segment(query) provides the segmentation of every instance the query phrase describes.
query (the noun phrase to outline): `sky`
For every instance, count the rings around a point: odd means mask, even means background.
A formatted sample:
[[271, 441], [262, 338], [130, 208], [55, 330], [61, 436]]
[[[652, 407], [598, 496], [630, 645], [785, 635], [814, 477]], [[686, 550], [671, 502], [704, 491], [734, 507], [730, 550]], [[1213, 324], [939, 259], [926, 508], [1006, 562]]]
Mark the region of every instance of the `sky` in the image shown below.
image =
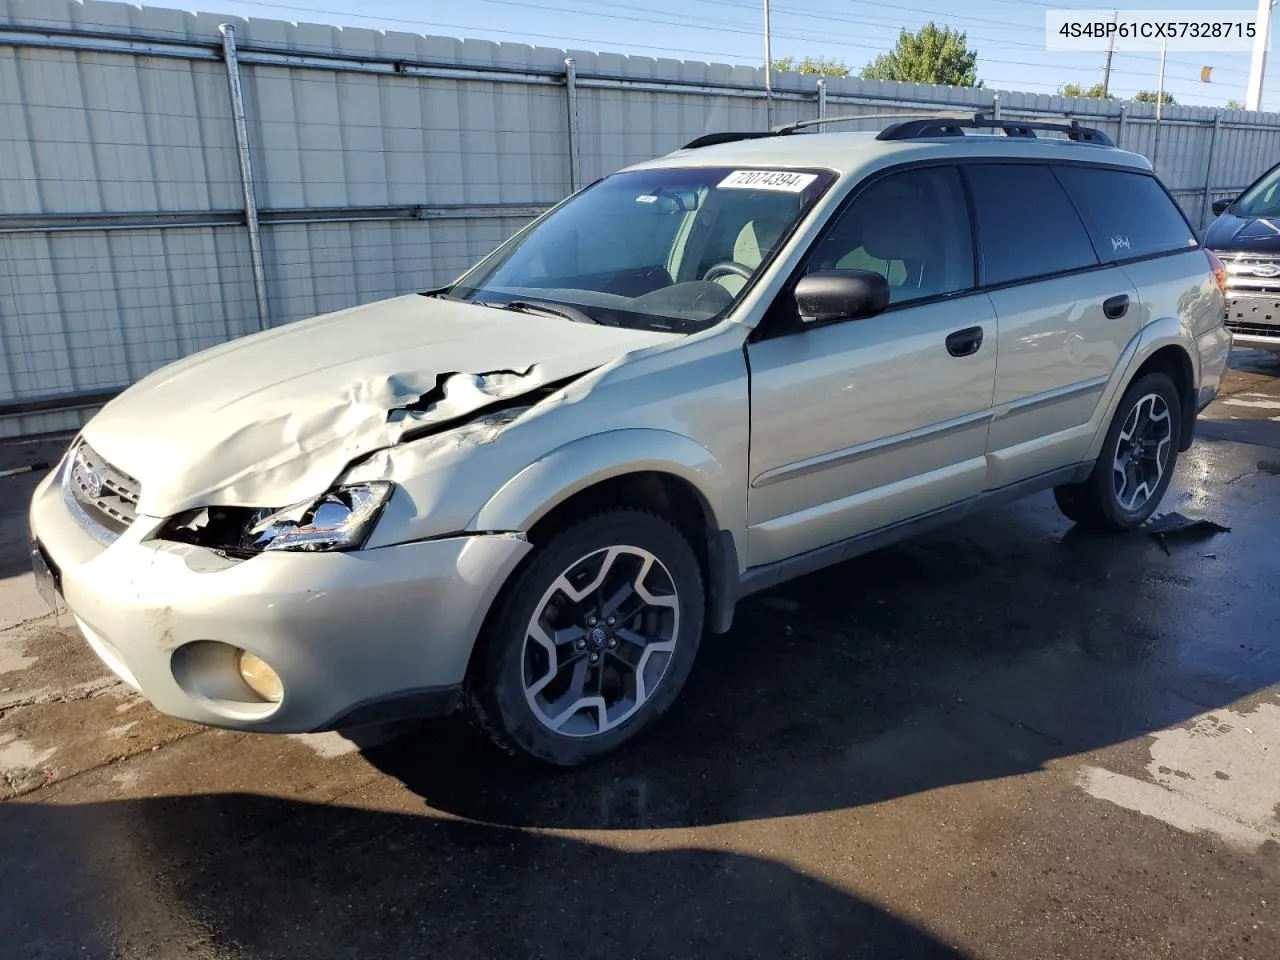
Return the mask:
[[[762, 0], [293, 0], [199, 0], [199, 10], [249, 17], [297, 21], [683, 59], [760, 65], [763, 61]], [[819, 56], [841, 60], [856, 72], [878, 54], [891, 49], [902, 26], [914, 29], [931, 20], [966, 31], [969, 47], [979, 52], [978, 77], [989, 88], [1051, 94], [1070, 81], [1087, 87], [1101, 80], [1105, 54], [1046, 52], [1044, 38], [1046, 8], [1098, 9], [1106, 4], [1064, 0], [962, 0], [771, 0], [773, 58]], [[1229, 99], [1244, 101], [1250, 54], [1179, 52], [1168, 54], [1165, 87], [1180, 103], [1224, 107]], [[1111, 93], [1122, 98], [1158, 85], [1159, 55], [1153, 53], [1116, 52], [1112, 64]], [[1253, 9], [1254, 0], [1157, 0], [1148, 3], [1129, 1], [1122, 9], [1185, 9], [1190, 13], [1214, 8]], [[1265, 80], [1262, 107], [1280, 110], [1280, 63], [1276, 63]], [[1202, 66], [1214, 67], [1209, 84], [1200, 81]], [[155, 6], [169, 6], [165, 0], [148, 0]]]

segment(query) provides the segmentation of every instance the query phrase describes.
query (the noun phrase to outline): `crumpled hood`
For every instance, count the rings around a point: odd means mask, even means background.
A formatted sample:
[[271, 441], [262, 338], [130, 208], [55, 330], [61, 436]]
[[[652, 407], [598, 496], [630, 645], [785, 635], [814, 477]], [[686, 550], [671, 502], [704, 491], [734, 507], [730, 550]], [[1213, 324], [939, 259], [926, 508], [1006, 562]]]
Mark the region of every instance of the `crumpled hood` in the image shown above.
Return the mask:
[[1214, 251], [1225, 252], [1280, 253], [1280, 218], [1242, 218], [1225, 212], [1213, 222], [1206, 233], [1204, 245]]
[[200, 505], [283, 507], [323, 493], [353, 459], [397, 443], [405, 432], [458, 419], [492, 404], [587, 371], [636, 349], [673, 339], [674, 334], [619, 329], [411, 295], [314, 318], [227, 343], [168, 365], [143, 379], [107, 405], [83, 430], [84, 439], [112, 464], [141, 482], [138, 513], [162, 518]]

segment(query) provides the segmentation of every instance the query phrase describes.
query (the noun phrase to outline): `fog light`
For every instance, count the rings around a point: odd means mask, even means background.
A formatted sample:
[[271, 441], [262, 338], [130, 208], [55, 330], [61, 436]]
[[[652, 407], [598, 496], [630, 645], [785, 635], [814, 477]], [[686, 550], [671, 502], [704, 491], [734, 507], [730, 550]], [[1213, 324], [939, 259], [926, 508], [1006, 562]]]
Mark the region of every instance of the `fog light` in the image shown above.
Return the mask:
[[241, 649], [237, 657], [237, 665], [240, 676], [248, 687], [256, 694], [266, 701], [276, 703], [282, 699], [282, 683], [278, 675], [262, 658]]

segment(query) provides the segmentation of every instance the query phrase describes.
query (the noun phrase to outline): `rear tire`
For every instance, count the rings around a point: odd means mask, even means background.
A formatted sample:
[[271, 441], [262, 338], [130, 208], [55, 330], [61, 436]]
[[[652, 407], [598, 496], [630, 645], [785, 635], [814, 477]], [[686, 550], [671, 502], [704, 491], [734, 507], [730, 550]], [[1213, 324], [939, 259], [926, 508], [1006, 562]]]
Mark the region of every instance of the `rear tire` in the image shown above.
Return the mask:
[[1151, 372], [1134, 381], [1123, 395], [1091, 473], [1085, 481], [1058, 487], [1054, 492], [1057, 505], [1064, 515], [1080, 526], [1114, 532], [1133, 530], [1146, 521], [1158, 507], [1169, 486], [1176, 463], [1182, 428], [1180, 399], [1173, 381], [1165, 373]]
[[701, 570], [692, 547], [679, 531], [655, 514], [633, 509], [614, 509], [592, 515], [560, 531], [533, 552], [498, 599], [466, 685], [466, 698], [473, 719], [502, 750], [557, 766], [573, 766], [610, 752], [648, 729], [672, 705], [688, 677], [702, 634], [705, 603]]

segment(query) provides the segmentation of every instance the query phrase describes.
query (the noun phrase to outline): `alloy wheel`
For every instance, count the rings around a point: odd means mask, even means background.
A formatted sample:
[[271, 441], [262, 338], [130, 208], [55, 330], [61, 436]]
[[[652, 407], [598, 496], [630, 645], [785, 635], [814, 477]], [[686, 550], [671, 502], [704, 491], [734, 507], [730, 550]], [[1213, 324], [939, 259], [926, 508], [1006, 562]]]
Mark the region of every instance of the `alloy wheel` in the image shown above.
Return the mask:
[[543, 595], [527, 628], [522, 653], [523, 684], [527, 703], [540, 723], [562, 736], [596, 737], [618, 726], [639, 711], [661, 683], [676, 647], [679, 625], [679, 600], [672, 576], [659, 557], [639, 547], [620, 545], [597, 550], [574, 562], [556, 578]]
[[1159, 488], [1168, 464], [1172, 438], [1172, 418], [1165, 400], [1157, 394], [1151, 393], [1143, 396], [1137, 401], [1126, 418], [1119, 434], [1113, 462], [1113, 488], [1119, 505], [1125, 510], [1131, 512], [1141, 509]]

